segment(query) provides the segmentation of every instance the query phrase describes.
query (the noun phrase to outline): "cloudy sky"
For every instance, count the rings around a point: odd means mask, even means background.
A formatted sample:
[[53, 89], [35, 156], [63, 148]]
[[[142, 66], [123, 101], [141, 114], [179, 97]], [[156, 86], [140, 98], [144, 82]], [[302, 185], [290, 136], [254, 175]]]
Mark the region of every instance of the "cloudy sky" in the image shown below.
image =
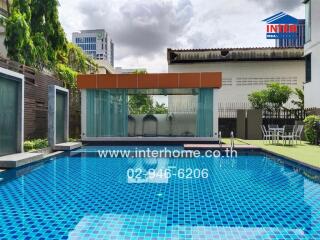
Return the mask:
[[147, 68], [149, 72], [167, 72], [166, 48], [206, 48], [274, 46], [274, 40], [265, 40], [265, 25], [261, 20], [279, 12], [284, 11], [298, 18], [304, 18], [304, 7], [299, 0], [179, 0], [60, 0], [60, 19], [70, 41], [72, 32], [87, 29], [105, 28], [112, 38], [115, 44], [115, 65], [127, 68]]

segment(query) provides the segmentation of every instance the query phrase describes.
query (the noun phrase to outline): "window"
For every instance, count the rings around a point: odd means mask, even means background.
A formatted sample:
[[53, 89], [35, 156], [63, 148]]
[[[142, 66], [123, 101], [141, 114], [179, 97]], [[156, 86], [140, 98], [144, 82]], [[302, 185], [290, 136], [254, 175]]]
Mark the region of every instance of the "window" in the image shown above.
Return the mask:
[[8, 16], [8, 10], [9, 12], [8, 5], [8, 1], [6, 0], [0, 0], [0, 15], [7, 16]]
[[311, 70], [312, 72], [311, 66], [312, 62], [311, 61], [311, 54], [310, 54], [306, 56], [306, 80], [307, 84], [309, 82], [311, 82]]
[[311, 39], [311, 0], [307, 1], [305, 3], [306, 16], [306, 20], [305, 25], [306, 25], [305, 30], [305, 34], [306, 42], [309, 42]]

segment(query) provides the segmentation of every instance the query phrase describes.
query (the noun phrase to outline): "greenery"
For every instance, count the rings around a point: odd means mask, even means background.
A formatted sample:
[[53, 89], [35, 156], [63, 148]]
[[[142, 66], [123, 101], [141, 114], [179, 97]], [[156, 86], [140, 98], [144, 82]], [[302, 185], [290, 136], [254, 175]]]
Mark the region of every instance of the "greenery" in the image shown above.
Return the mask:
[[164, 114], [168, 113], [168, 110], [165, 104], [159, 104], [157, 101], [155, 104], [151, 96], [139, 94], [135, 95], [129, 96], [129, 110], [130, 114]]
[[28, 152], [41, 149], [49, 147], [48, 146], [48, 140], [46, 139], [36, 139], [32, 140], [29, 140], [24, 142], [24, 151]]
[[23, 64], [34, 67], [40, 71], [47, 69], [54, 72], [64, 83], [65, 87], [74, 88], [77, 73], [85, 73], [90, 70], [90, 65], [96, 72], [97, 66], [93, 60], [85, 55], [82, 50], [73, 44], [68, 42], [66, 38], [65, 33], [59, 21], [58, 10], [58, 0], [13, 0], [10, 9], [10, 16], [4, 22], [6, 29], [5, 43], [8, 53], [9, 58]]
[[307, 117], [306, 118], [304, 121], [305, 125], [304, 129], [305, 133], [305, 136], [308, 142], [312, 144], [317, 144], [317, 140], [320, 138], [319, 133], [320, 121], [320, 117], [315, 115], [311, 115]]
[[292, 103], [298, 107], [296, 108], [303, 109], [304, 109], [304, 94], [303, 90], [296, 88], [294, 92], [294, 93], [298, 98], [298, 100], [292, 100]]
[[279, 83], [271, 83], [267, 85], [267, 88], [260, 91], [252, 92], [254, 93], [249, 94], [248, 98], [253, 108], [258, 109], [264, 109], [273, 110], [281, 108], [289, 99], [291, 94], [292, 94], [292, 90], [290, 87], [283, 85]]
[[[132, 114], [164, 114], [168, 113], [168, 110], [165, 104], [159, 104], [158, 102], [154, 102], [151, 96], [147, 95], [139, 94], [135, 94], [137, 95], [133, 95], [129, 96], [129, 113]], [[145, 71], [138, 70], [134, 71], [134, 74], [147, 74], [147, 72]]]
[[81, 141], [81, 140], [74, 138], [70, 138], [69, 137], [68, 142], [77, 142]]

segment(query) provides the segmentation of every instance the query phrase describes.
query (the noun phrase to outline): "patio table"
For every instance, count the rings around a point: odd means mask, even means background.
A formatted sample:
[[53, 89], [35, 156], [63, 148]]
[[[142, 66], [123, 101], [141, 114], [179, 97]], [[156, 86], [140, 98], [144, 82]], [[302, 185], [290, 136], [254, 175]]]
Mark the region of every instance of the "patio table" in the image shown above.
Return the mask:
[[272, 132], [272, 144], [276, 143], [274, 142], [277, 141], [277, 143], [279, 143], [279, 139], [280, 133], [284, 133], [284, 127], [280, 128], [279, 127], [275, 128], [269, 128], [269, 131]]

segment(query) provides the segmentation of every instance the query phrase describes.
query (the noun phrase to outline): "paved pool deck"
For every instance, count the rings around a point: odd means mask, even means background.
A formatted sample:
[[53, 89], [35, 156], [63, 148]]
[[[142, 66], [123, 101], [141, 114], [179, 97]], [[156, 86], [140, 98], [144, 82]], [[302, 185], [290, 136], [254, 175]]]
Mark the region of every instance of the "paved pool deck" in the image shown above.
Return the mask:
[[71, 151], [82, 147], [82, 143], [80, 142], [65, 142], [67, 143], [56, 144], [53, 148], [54, 151]]
[[16, 154], [8, 155], [0, 157], [0, 167], [1, 169], [6, 168], [15, 168], [19, 167], [32, 163], [42, 160], [44, 156], [44, 154], [40, 153], [18, 153]]
[[[215, 149], [221, 149], [231, 148], [231, 145], [229, 144], [221, 144], [223, 145], [215, 144], [184, 144], [184, 149], [189, 150], [198, 150]], [[253, 145], [245, 144], [241, 145], [235, 144], [234, 147], [235, 150], [246, 150], [261, 149], [258, 147]]]

